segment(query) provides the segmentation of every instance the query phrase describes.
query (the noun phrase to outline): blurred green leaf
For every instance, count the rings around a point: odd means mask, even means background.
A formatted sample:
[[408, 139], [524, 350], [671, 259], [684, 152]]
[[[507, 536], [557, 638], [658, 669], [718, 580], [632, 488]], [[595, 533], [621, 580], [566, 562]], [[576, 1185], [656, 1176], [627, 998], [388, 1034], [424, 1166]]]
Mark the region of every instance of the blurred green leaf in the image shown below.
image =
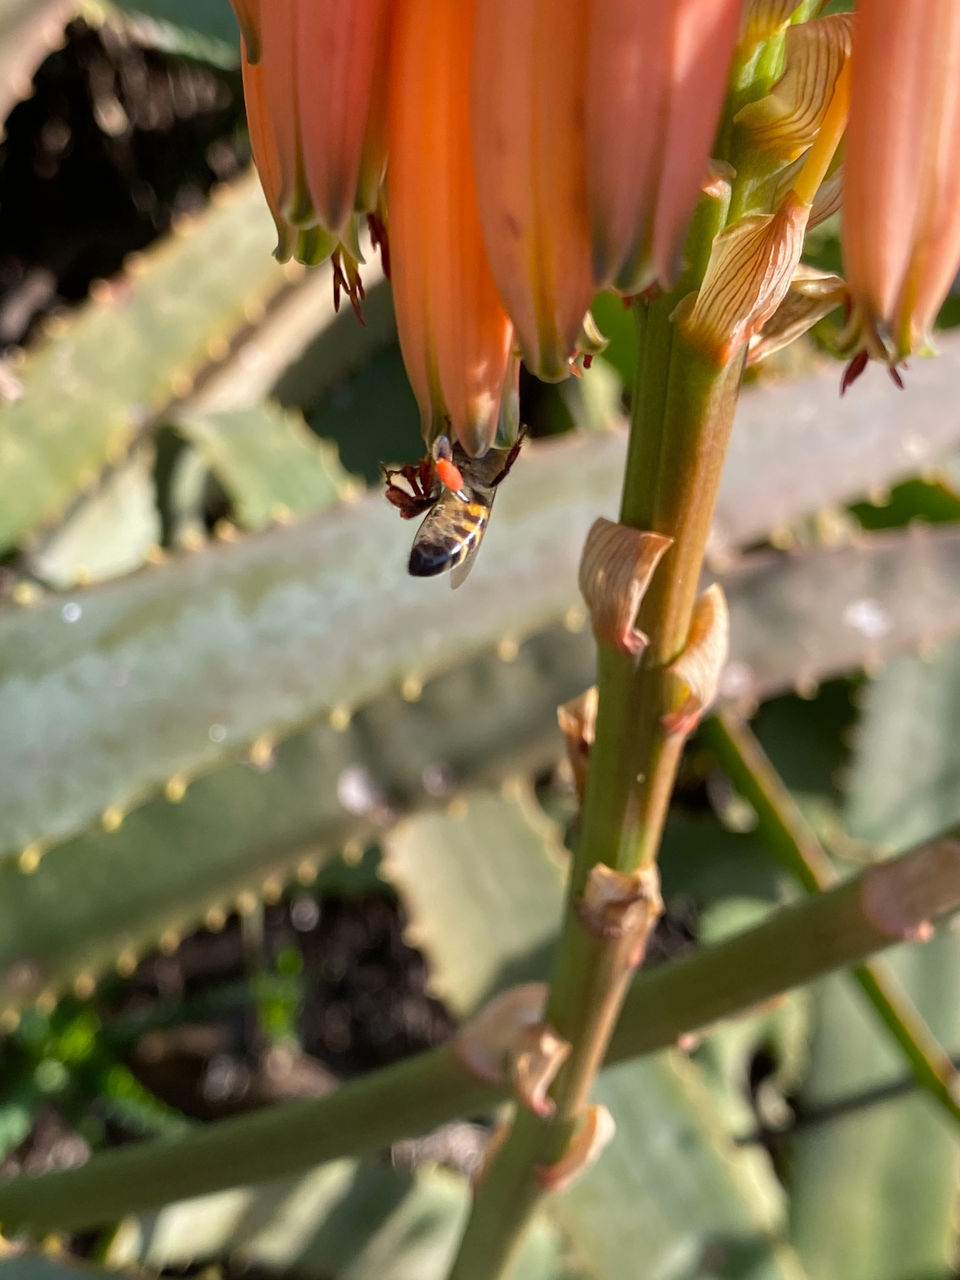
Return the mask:
[[259, 305], [287, 288], [288, 277], [270, 256], [274, 229], [255, 178], [246, 177], [197, 216], [143, 254], [135, 270], [129, 270], [55, 327], [51, 336], [31, 350], [18, 374], [20, 397], [0, 408], [0, 473], [3, 477], [3, 501], [0, 505], [0, 549], [9, 547], [42, 524], [52, 522], [109, 461], [117, 461], [171, 399], [184, 394], [202, 368], [211, 363], [210, 347], [225, 344], [246, 325], [250, 306]]
[[739, 404], [710, 543], [713, 553], [728, 553], [741, 544], [765, 537], [772, 528], [788, 528], [798, 517], [884, 489], [955, 453], [960, 442], [960, 419], [950, 411], [960, 373], [960, 335], [943, 334], [940, 359], [912, 363], [905, 399], [892, 392], [885, 370], [872, 368], [841, 401], [838, 394], [839, 372], [834, 362], [808, 375], [782, 382], [768, 382], [745, 391]]
[[112, 8], [135, 18], [149, 18], [155, 26], [154, 38], [157, 45], [170, 51], [207, 59], [221, 65], [236, 65], [239, 60], [239, 33], [229, 0], [108, 0]]
[[855, 504], [851, 510], [865, 529], [876, 530], [904, 526], [915, 520], [933, 524], [957, 522], [960, 518], [960, 498], [946, 476], [944, 481], [910, 480], [896, 486], [884, 502], [873, 504]]
[[[614, 437], [580, 437], [528, 450], [505, 487], [472, 578], [463, 591], [452, 595], [444, 581], [418, 582], [402, 573], [408, 533], [379, 495], [333, 507], [314, 520], [181, 558], [137, 576], [22, 608], [0, 609], [0, 715], [9, 729], [0, 742], [0, 849], [10, 851], [67, 837], [110, 808], [124, 812], [174, 775], [190, 776], [228, 761], [264, 734], [281, 738], [323, 715], [369, 701], [404, 682], [415, 689], [438, 673], [503, 643], [512, 652], [518, 639], [561, 618], [575, 603], [575, 570], [582, 540], [609, 486], [611, 456], [621, 445]], [[726, 696], [755, 697], [791, 682], [856, 667], [896, 647], [918, 643], [960, 629], [958, 532], [953, 529], [787, 558], [760, 559], [725, 579], [733, 613], [733, 655], [720, 688]]]
[[[122, 953], [138, 955], [166, 931], [179, 932], [198, 923], [210, 907], [230, 907], [237, 892], [260, 887], [266, 876], [288, 877], [303, 862], [312, 872], [350, 841], [364, 842], [400, 808], [430, 800], [432, 795], [474, 778], [549, 761], [556, 751], [555, 706], [581, 687], [590, 652], [580, 638], [561, 631], [529, 641], [512, 664], [491, 657], [438, 678], [413, 705], [396, 694], [365, 707], [343, 733], [326, 727], [293, 737], [260, 760], [260, 768], [238, 763], [194, 781], [178, 804], [159, 797], [132, 812], [117, 832], [95, 830], [50, 850], [31, 876], [22, 874], [13, 860], [0, 864], [0, 1002], [23, 1006], [44, 990], [58, 990], [82, 972], [98, 974]], [[184, 783], [175, 778], [170, 793], [179, 799]]]
[[563, 862], [559, 834], [519, 783], [507, 799], [498, 793], [478, 792], [461, 795], [450, 812], [428, 812], [403, 820], [386, 836], [384, 872], [400, 891], [410, 916], [413, 936], [430, 960], [432, 979], [449, 1009], [461, 1016], [472, 1012], [498, 989], [544, 976], [546, 955], [559, 925], [563, 891]]
[[[814, 1280], [951, 1280], [956, 1247], [955, 1196], [960, 1167], [960, 1150], [955, 1137], [928, 1099], [915, 1093], [796, 1132], [791, 1143], [789, 1170], [792, 1239]], [[855, 992], [850, 978], [840, 976], [827, 980], [819, 989], [810, 1070], [797, 1103], [801, 1114], [895, 1077], [902, 1070], [900, 1059]], [[935, 1033], [946, 1045], [960, 1044], [960, 1003], [957, 999], [956, 976], [960, 968], [960, 937], [946, 929], [930, 944], [900, 948], [889, 962]]]
[[598, 1275], [610, 1280], [643, 1274], [644, 1280], [801, 1280], [803, 1272], [791, 1250], [778, 1241], [784, 1214], [782, 1195], [770, 1167], [752, 1157], [736, 1152], [717, 1118], [714, 1102], [692, 1064], [675, 1052], [606, 1070], [598, 1080], [594, 1098], [608, 1107], [616, 1121], [616, 1135], [597, 1162], [567, 1190], [548, 1203], [548, 1215], [569, 1238], [577, 1255], [588, 1258]]
[[256, 408], [220, 412], [175, 414], [173, 420], [178, 431], [191, 442], [235, 503], [238, 522], [248, 530], [260, 530], [283, 518], [315, 513], [345, 494], [350, 479], [340, 464], [336, 447], [316, 438], [295, 412], [264, 404]]
[[960, 643], [953, 640], [928, 660], [912, 657], [898, 658], [865, 686], [851, 765], [846, 810], [851, 834], [896, 851], [938, 832], [960, 819]]
[[791, 555], [772, 553], [750, 557], [720, 579], [731, 603], [731, 660], [721, 677], [721, 695], [757, 699], [783, 689], [790, 681], [806, 692], [825, 679], [875, 665], [891, 654], [957, 634], [960, 629], [960, 527], [947, 528], [880, 535], [852, 546], [818, 549]]
[[[468, 1190], [464, 1180], [446, 1172], [422, 1170], [414, 1176], [350, 1161], [337, 1161], [302, 1177], [180, 1202], [122, 1228], [109, 1253], [110, 1261], [121, 1266], [135, 1260], [152, 1269], [180, 1267], [215, 1259], [228, 1259], [235, 1265], [260, 1268], [272, 1274], [300, 1276], [314, 1280], [444, 1280], [467, 1210]], [[558, 1268], [559, 1243], [555, 1234], [541, 1223], [533, 1232], [509, 1278], [515, 1280], [572, 1280], [572, 1274]]]
[[153, 475], [153, 448], [139, 447], [129, 461], [106, 475], [94, 494], [80, 505], [38, 550], [28, 557], [27, 564], [34, 575], [49, 586], [63, 590], [80, 583], [104, 580], [130, 572], [142, 566], [159, 542], [161, 531]]
[[[603, 453], [576, 443], [572, 454], [544, 450], [541, 466], [518, 471], [517, 483], [507, 487], [467, 591], [452, 595], [446, 581], [414, 581], [403, 570], [408, 535], [393, 509], [377, 496], [360, 503], [338, 505], [315, 519], [171, 561], [138, 576], [22, 608], [0, 609], [0, 714], [7, 729], [0, 743], [0, 848], [9, 850], [68, 836], [109, 808], [126, 810], [174, 775], [192, 776], [232, 758], [265, 733], [280, 738], [338, 708], [351, 708], [412, 680], [422, 683], [439, 671], [487, 652], [505, 637], [521, 637], [562, 617], [573, 600], [574, 564], [594, 510], [596, 485], [606, 482]], [[562, 507], [565, 521], [559, 530], [551, 516]], [[509, 556], [511, 576], [500, 576]]]

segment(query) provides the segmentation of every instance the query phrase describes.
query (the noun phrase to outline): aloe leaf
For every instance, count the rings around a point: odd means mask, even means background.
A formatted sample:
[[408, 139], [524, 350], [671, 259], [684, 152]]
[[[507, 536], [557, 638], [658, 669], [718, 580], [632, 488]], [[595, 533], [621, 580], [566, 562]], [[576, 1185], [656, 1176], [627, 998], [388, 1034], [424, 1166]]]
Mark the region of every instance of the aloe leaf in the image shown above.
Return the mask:
[[189, 221], [138, 259], [138, 264], [52, 329], [51, 335], [30, 352], [18, 372], [20, 398], [0, 408], [0, 472], [4, 479], [4, 500], [0, 508], [0, 549], [11, 546], [41, 524], [52, 522], [109, 461], [118, 461], [133, 440], [172, 399], [188, 391], [199, 374], [245, 325], [252, 306], [260, 306], [287, 287], [289, 276], [270, 257], [274, 231], [256, 180], [248, 176], [218, 198], [205, 213]]
[[[731, 661], [721, 679], [721, 695], [751, 699], [763, 698], [793, 682], [801, 688], [814, 686], [824, 679], [881, 663], [889, 655], [922, 644], [933, 644], [960, 631], [960, 528], [879, 535], [851, 546], [816, 550], [789, 556], [773, 554], [748, 558], [739, 568], [720, 579], [731, 603]], [[905, 840], [917, 839], [916, 831]]]
[[266, 404], [257, 408], [205, 413], [176, 413], [172, 419], [178, 431], [190, 441], [235, 503], [238, 521], [246, 530], [260, 530], [281, 519], [317, 512], [349, 491], [351, 480], [340, 464], [336, 447], [315, 437], [297, 413]]
[[711, 537], [713, 553], [727, 553], [778, 528], [788, 527], [800, 516], [886, 488], [950, 457], [960, 443], [960, 423], [950, 411], [960, 370], [960, 334], [944, 334], [940, 358], [912, 364], [904, 396], [893, 393], [883, 371], [875, 369], [841, 400], [838, 393], [839, 374], [835, 364], [788, 382], [773, 382], [746, 390], [740, 400]]
[[846, 811], [851, 834], [896, 850], [960, 819], [960, 738], [956, 729], [960, 723], [960, 644], [954, 640], [925, 660], [917, 657], [899, 657], [864, 688], [848, 785]]
[[537, 808], [534, 798], [516, 781], [507, 797], [485, 791], [462, 794], [448, 812], [427, 812], [405, 819], [390, 831], [384, 842], [384, 873], [399, 888], [411, 918], [410, 935], [430, 958], [432, 982], [451, 1010], [460, 1016], [470, 1013], [497, 989], [543, 976], [545, 953], [552, 944], [559, 922], [563, 891], [562, 849], [558, 831]]
[[30, 95], [34, 72], [47, 54], [62, 42], [64, 27], [76, 8], [76, 0], [4, 0], [0, 10], [0, 120], [5, 120], [16, 102]]
[[111, 7], [134, 18], [143, 17], [151, 20], [155, 45], [170, 51], [207, 59], [220, 65], [235, 65], [239, 60], [239, 32], [228, 0], [109, 0]]
[[[679, 1058], [661, 1057], [606, 1072], [597, 1094], [617, 1120], [617, 1136], [596, 1165], [550, 1207], [550, 1215], [596, 1275], [611, 1278], [633, 1274], [640, 1255], [649, 1276], [782, 1277], [799, 1274], [780, 1262], [771, 1234], [783, 1214], [772, 1172], [750, 1156], [722, 1153], [723, 1129], [694, 1067]], [[387, 841], [386, 872], [397, 881], [411, 916], [412, 931], [431, 959], [434, 981], [457, 1013], [467, 1012], [495, 988], [542, 973], [543, 954], [531, 973], [523, 936], [549, 941], [559, 917], [563, 891], [554, 851], [556, 833], [532, 812], [530, 796], [475, 793], [453, 814], [422, 815], [405, 823]]]
[[29, 569], [39, 580], [56, 589], [65, 590], [77, 584], [103, 580], [130, 572], [142, 566], [158, 545], [161, 533], [153, 476], [154, 450], [141, 446], [126, 464], [108, 473], [94, 494], [75, 510], [44, 544], [26, 560]]
[[[23, 609], [0, 609], [0, 645], [6, 670], [0, 677], [0, 716], [9, 729], [0, 743], [0, 850], [66, 839], [107, 809], [125, 811], [173, 775], [192, 775], [228, 761], [264, 734], [282, 737], [330, 712], [337, 715], [402, 683], [416, 687], [442, 670], [500, 645], [515, 651], [517, 639], [557, 620], [574, 605], [575, 568], [582, 539], [609, 485], [611, 457], [621, 442], [590, 437], [528, 451], [498, 499], [490, 531], [466, 591], [452, 597], [444, 581], [417, 582], [403, 575], [407, 531], [378, 495], [332, 508], [313, 520], [171, 562], [127, 580], [100, 585]], [[724, 693], [752, 696], [796, 679], [798, 661], [815, 662], [815, 675], [854, 666], [895, 644], [914, 643], [960, 625], [950, 580], [958, 565], [955, 530], [944, 530], [913, 541], [902, 538], [762, 564], [728, 579], [734, 618], [734, 661], [725, 674]]]
[[[503, 499], [470, 586], [483, 610], [459, 602], [444, 581], [416, 582], [403, 574], [406, 534], [392, 509], [381, 500], [339, 505], [313, 520], [172, 561], [138, 576], [0, 613], [0, 643], [7, 679], [0, 679], [0, 714], [6, 729], [0, 749], [0, 786], [4, 849], [67, 837], [108, 809], [125, 811], [172, 775], [193, 775], [234, 757], [266, 732], [281, 738], [320, 716], [355, 706], [405, 682], [424, 681], [438, 671], [483, 653], [508, 636], [523, 636], [563, 616], [571, 600], [572, 575], [555, 572], [556, 561], [571, 567], [593, 511], [590, 481], [601, 474], [604, 460], [581, 446], [576, 469], [566, 451], [545, 450], [542, 465]], [[549, 515], [555, 501], [565, 507], [560, 530]], [[508, 580], [498, 573], [509, 553], [513, 566]]]
[[783, 1217], [783, 1202], [772, 1173], [736, 1153], [714, 1111], [712, 1099], [694, 1067], [677, 1053], [670, 1053], [605, 1071], [598, 1081], [594, 1096], [610, 1110], [616, 1122], [616, 1136], [595, 1164], [565, 1192], [548, 1202], [548, 1216], [569, 1238], [576, 1254], [588, 1258], [599, 1275], [613, 1279], [637, 1274], [640, 1259], [644, 1280], [802, 1280], [803, 1272], [791, 1250], [777, 1240]]
[[[813, 1280], [904, 1280], [915, 1277], [948, 1280], [956, 1243], [954, 1213], [960, 1154], [956, 1139], [927, 1098], [914, 1094], [798, 1131], [792, 1139], [789, 1168], [791, 1216], [791, 1236]], [[899, 1076], [899, 1060], [844, 976], [826, 980], [819, 994], [810, 1070], [799, 1100], [800, 1115]], [[960, 1004], [956, 997], [956, 975], [960, 966], [960, 938], [945, 929], [931, 944], [898, 949], [889, 963], [940, 1040], [949, 1045], [960, 1043]]]
[[[296, 1178], [184, 1201], [122, 1227], [110, 1250], [109, 1261], [117, 1266], [137, 1262], [151, 1270], [176, 1268], [219, 1260], [280, 1275], [295, 1274], [309, 1280], [444, 1280], [468, 1204], [467, 1182], [449, 1172], [424, 1170], [411, 1177], [390, 1169], [343, 1160]], [[570, 1274], [558, 1268], [560, 1244], [556, 1233], [544, 1224], [538, 1226], [510, 1275], [510, 1280], [562, 1280]]]
[[267, 742], [257, 751], [258, 767], [237, 763], [192, 782], [174, 776], [167, 789], [178, 804], [160, 796], [132, 812], [116, 832], [96, 828], [49, 851], [35, 867], [29, 849], [20, 863], [34, 872], [25, 876], [12, 859], [0, 864], [0, 1005], [20, 1007], [44, 991], [56, 992], [80, 974], [96, 975], [122, 955], [127, 963], [166, 934], [175, 935], [199, 923], [210, 908], [229, 909], [239, 892], [260, 891], [267, 877], [273, 887], [300, 869], [311, 875], [349, 842], [356, 846], [391, 821], [397, 809], [422, 802], [469, 779], [523, 766], [539, 767], [553, 759], [556, 749], [555, 705], [577, 691], [589, 654], [581, 638], [559, 630], [530, 641], [511, 664], [492, 657], [458, 669], [432, 682], [414, 704], [396, 694], [365, 707], [346, 729], [318, 728], [280, 743], [271, 759]]

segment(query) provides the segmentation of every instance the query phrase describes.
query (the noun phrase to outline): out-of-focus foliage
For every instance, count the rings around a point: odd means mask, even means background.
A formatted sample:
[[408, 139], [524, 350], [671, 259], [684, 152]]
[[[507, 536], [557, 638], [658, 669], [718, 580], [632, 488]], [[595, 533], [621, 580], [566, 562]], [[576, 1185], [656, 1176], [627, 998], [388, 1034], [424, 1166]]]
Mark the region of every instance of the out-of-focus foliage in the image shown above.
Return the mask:
[[[242, 1023], [250, 1099], [276, 1099], [256, 1063], [303, 1031], [312, 983], [337, 981], [331, 951], [312, 957], [306, 938], [335, 900], [398, 896], [449, 1015], [459, 1018], [504, 984], [543, 973], [562, 894], [561, 840], [573, 810], [553, 709], [591, 681], [592, 648], [575, 591], [577, 553], [592, 517], [613, 511], [624, 443], [618, 412], [634, 379], [627, 312], [607, 298], [597, 311], [615, 339], [581, 382], [527, 393], [533, 434], [558, 436], [604, 417], [607, 429], [527, 444], [501, 495], [474, 575], [458, 593], [404, 576], [409, 531], [372, 487], [379, 463], [417, 456], [416, 416], [395, 348], [387, 293], [371, 263], [365, 328], [331, 310], [327, 269], [290, 272], [271, 259], [272, 227], [252, 176], [194, 197], [194, 211], [5, 362], [0, 422], [0, 1009], [6, 1034], [0, 1146], [13, 1156], [53, 1114], [81, 1153], [127, 1133], [175, 1133], [188, 1121], [163, 1095], [177, 1063], [202, 1055], [209, 1099], [241, 1096], [226, 1085]], [[816, 365], [796, 378], [763, 380], [745, 392], [715, 524], [711, 566], [730, 596], [734, 646], [721, 694], [754, 712], [756, 731], [842, 870], [929, 836], [960, 818], [956, 675], [960, 614], [960, 423], [953, 409], [960, 345], [946, 335], [940, 360], [911, 367], [905, 396], [869, 376], [838, 404], [836, 368]], [[611, 1072], [601, 1087], [621, 1126], [606, 1159], [551, 1207], [515, 1273], [533, 1280], [616, 1280], [646, 1257], [650, 1276], [812, 1280], [948, 1280], [956, 1246], [957, 1143], [924, 1098], [860, 1107], [874, 1085], [899, 1085], [904, 1071], [841, 977], [720, 1033], [697, 1058], [674, 1052]], [[228, 1259], [271, 1273], [352, 1280], [442, 1276], [467, 1201], [462, 1152], [454, 1172], [338, 1163], [293, 1183], [225, 1192], [126, 1223], [104, 1255], [111, 1265], [177, 1268]], [[668, 913], [656, 946], [668, 958], [703, 936], [750, 921], [795, 891], [750, 832], [751, 815], [703, 750], [689, 752], [663, 858]], [[234, 25], [226, 0], [132, 0], [112, 36], [230, 77]], [[0, 76], [9, 109], [79, 6], [9, 2], [0, 7]], [[955, 942], [947, 936], [896, 961], [912, 996], [950, 1051], [958, 1051]], [[96, 1273], [67, 1257], [0, 1255], [0, 1280], [59, 1280]], [[194, 988], [191, 955], [233, 939], [245, 978]], [[297, 1044], [298, 1083], [281, 1096], [320, 1091], [323, 1072]], [[333, 996], [317, 1016], [331, 1045], [348, 1015]], [[285, 948], [270, 952], [273, 911]]]

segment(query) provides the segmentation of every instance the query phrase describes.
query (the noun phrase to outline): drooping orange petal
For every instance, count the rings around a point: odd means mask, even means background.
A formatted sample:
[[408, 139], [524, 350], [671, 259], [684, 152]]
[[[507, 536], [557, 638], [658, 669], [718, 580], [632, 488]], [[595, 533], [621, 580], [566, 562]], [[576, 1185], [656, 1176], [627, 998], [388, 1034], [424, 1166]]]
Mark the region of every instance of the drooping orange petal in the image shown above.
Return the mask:
[[592, 293], [587, 205], [584, 106], [588, 0], [483, 0], [477, 8], [472, 79], [473, 141], [481, 222], [497, 287], [516, 328], [525, 363], [540, 377], [550, 380], [566, 377]]
[[847, 280], [864, 325], [890, 346], [889, 358], [901, 358], [923, 343], [960, 261], [960, 6], [954, 0], [861, 0], [857, 17], [845, 180], [843, 249]]
[[278, 235], [277, 255], [284, 260], [290, 256], [295, 238], [295, 233], [283, 214], [283, 179], [277, 139], [268, 114], [262, 65], [249, 62], [245, 45], [241, 50], [241, 68], [246, 112], [252, 153], [266, 201], [276, 224]]
[[272, 134], [278, 167], [277, 201], [284, 216], [291, 224], [310, 226], [314, 221], [304, 174], [296, 87], [297, 79], [298, 0], [268, 0], [268, 10], [262, 16], [260, 35], [260, 60], [257, 66], [262, 78], [265, 126]]
[[296, 64], [287, 70], [295, 85], [305, 175], [317, 221], [329, 231], [339, 235], [353, 212], [375, 85], [384, 79], [387, 48], [385, 39], [391, 0], [309, 0], [296, 0]]
[[614, 284], [625, 292], [638, 293], [657, 281], [670, 285], [686, 226], [707, 172], [709, 151], [717, 125], [740, 18], [740, 0], [608, 0], [591, 9], [586, 109], [590, 209], [595, 279], [598, 285]]
[[430, 442], [441, 433], [454, 433], [468, 453], [481, 456], [491, 445], [495, 434], [510, 361], [513, 331], [494, 284], [480, 227], [470, 140], [468, 84], [475, 0], [406, 0], [396, 8], [391, 55], [388, 126], [390, 238], [392, 276], [399, 337], [406, 367], [420, 407], [425, 438]]

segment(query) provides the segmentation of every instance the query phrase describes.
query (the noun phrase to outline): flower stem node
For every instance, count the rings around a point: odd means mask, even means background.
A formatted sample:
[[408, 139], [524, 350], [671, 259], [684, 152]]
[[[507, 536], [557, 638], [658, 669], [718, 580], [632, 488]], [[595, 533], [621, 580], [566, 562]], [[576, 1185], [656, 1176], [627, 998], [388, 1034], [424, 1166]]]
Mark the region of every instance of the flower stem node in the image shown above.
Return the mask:
[[579, 587], [590, 612], [596, 640], [638, 658], [647, 644], [647, 636], [635, 626], [639, 606], [659, 561], [674, 541], [669, 537], [655, 532], [643, 532], [601, 517], [595, 521], [588, 535], [580, 565]]
[[860, 902], [862, 913], [871, 925], [892, 939], [907, 941], [927, 941], [933, 936], [933, 927], [929, 918], [929, 895], [933, 885], [943, 886], [938, 900], [947, 903], [960, 903], [960, 838], [952, 834], [931, 842], [919, 857], [877, 864], [870, 868], [861, 881]]
[[510, 1082], [518, 1101], [539, 1116], [546, 1117], [553, 1113], [553, 1104], [546, 1093], [570, 1050], [570, 1044], [543, 1022], [547, 991], [545, 983], [531, 983], [515, 987], [495, 997], [473, 1018], [459, 1030], [453, 1041], [454, 1052], [459, 1062], [472, 1074], [482, 1080], [501, 1085]]
[[706, 709], [716, 697], [720, 677], [729, 653], [729, 614], [723, 591], [719, 584], [713, 584], [698, 600], [695, 606], [685, 649], [667, 670], [675, 687], [676, 707], [662, 718], [662, 723], [668, 733], [686, 736], [695, 728]]
[[509, 1060], [509, 1074], [518, 1101], [541, 1119], [551, 1117], [556, 1105], [548, 1095], [548, 1091], [560, 1068], [568, 1057], [572, 1047], [569, 1041], [563, 1038], [549, 1024], [541, 1023], [522, 1031], [515, 1051]]
[[552, 1165], [538, 1167], [535, 1171], [536, 1180], [545, 1191], [563, 1191], [578, 1177], [596, 1162], [602, 1152], [615, 1135], [615, 1123], [609, 1110], [601, 1104], [595, 1104], [588, 1107], [563, 1156]]
[[558, 724], [566, 740], [568, 757], [571, 765], [579, 798], [582, 802], [588, 776], [590, 751], [594, 740], [599, 695], [597, 686], [592, 686], [576, 698], [557, 708]]
[[659, 876], [655, 865], [650, 864], [628, 872], [619, 871], [603, 863], [598, 863], [592, 868], [582, 895], [576, 903], [576, 912], [581, 922], [590, 933], [605, 940], [631, 939], [631, 963], [639, 962], [648, 937], [663, 910], [663, 903], [659, 886]]

